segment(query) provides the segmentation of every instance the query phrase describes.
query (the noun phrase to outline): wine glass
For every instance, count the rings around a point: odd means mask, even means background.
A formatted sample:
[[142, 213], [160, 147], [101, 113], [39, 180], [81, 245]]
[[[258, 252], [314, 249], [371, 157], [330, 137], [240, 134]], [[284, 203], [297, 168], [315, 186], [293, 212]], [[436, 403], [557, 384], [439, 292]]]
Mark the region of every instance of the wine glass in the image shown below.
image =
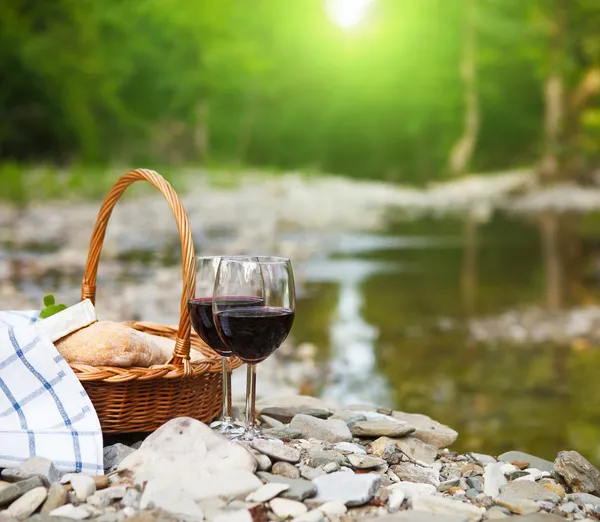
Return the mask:
[[[246, 259], [223, 258], [220, 262], [216, 277], [213, 298], [214, 323], [220, 337], [227, 349], [247, 364], [246, 407], [246, 427], [239, 440], [249, 442], [257, 438], [262, 438], [255, 425], [256, 371], [257, 364], [276, 351], [288, 335], [293, 324], [295, 311], [295, 291], [292, 265], [288, 258], [257, 256]], [[239, 306], [240, 300], [247, 300], [248, 305]]]
[[211, 424], [211, 427], [220, 433], [229, 436], [241, 433], [240, 428], [234, 424], [232, 417], [231, 378], [231, 369], [226, 360], [233, 354], [224, 344], [218, 334], [214, 324], [212, 307], [214, 283], [221, 256], [201, 256], [196, 258], [196, 282], [195, 297], [188, 302], [188, 310], [193, 328], [202, 340], [213, 350], [221, 356], [222, 364], [222, 386], [223, 402], [221, 419]]

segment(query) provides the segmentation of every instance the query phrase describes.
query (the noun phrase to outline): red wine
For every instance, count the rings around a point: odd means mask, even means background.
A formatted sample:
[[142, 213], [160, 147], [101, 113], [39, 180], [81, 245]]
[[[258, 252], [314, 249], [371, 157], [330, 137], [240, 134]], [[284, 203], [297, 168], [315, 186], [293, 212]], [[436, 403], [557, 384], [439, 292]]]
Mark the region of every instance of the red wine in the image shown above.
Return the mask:
[[244, 362], [252, 364], [257, 363], [265, 359], [277, 349], [288, 335], [294, 320], [294, 311], [286, 308], [264, 307], [246, 307], [219, 311], [216, 316], [216, 326], [223, 341], [227, 348]]
[[[214, 300], [210, 297], [204, 298], [196, 298], [188, 301], [188, 309], [192, 326], [201, 339], [212, 349], [219, 354], [223, 356], [231, 356], [232, 352], [225, 345], [221, 339], [214, 325], [212, 304]], [[264, 303], [264, 299], [260, 297], [244, 296], [234, 296], [228, 297], [224, 300], [228, 306], [236, 307], [240, 306], [246, 308], [256, 306], [262, 306]]]

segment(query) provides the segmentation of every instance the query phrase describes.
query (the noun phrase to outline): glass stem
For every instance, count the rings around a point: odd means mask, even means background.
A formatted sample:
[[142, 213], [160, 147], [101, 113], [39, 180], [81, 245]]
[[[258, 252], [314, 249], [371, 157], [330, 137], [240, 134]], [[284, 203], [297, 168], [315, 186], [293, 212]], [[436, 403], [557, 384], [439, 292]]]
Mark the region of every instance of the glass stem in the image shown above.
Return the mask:
[[247, 367], [246, 400], [246, 426], [245, 430], [247, 434], [254, 431], [255, 417], [256, 381], [256, 364], [248, 364]]
[[223, 399], [222, 414], [222, 421], [227, 422], [231, 421], [232, 408], [231, 397], [231, 375], [229, 371], [228, 372], [227, 358], [222, 356], [222, 395]]

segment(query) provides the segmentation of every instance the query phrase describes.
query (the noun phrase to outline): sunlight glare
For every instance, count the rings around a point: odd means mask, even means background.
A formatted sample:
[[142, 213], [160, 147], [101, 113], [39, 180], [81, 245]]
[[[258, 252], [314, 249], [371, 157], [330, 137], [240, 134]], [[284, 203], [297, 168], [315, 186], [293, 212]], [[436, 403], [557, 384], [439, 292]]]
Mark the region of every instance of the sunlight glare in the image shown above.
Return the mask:
[[372, 0], [326, 0], [326, 10], [328, 15], [334, 23], [344, 28], [348, 28], [356, 26], [366, 15], [368, 7]]

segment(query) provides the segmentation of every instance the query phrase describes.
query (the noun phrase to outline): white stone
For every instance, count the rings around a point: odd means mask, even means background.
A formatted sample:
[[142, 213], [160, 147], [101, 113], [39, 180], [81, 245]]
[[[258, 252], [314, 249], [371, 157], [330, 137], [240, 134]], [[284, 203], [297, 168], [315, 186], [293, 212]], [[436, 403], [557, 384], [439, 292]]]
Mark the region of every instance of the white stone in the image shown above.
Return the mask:
[[145, 509], [158, 508], [188, 519], [201, 521], [204, 517], [202, 510], [194, 501], [190, 495], [182, 487], [177, 487], [176, 483], [170, 484], [155, 480], [150, 480], [146, 485], [140, 503], [140, 508]]
[[246, 502], [257, 502], [262, 503], [271, 500], [284, 491], [288, 490], [290, 488], [289, 484], [279, 483], [274, 482], [272, 483], [268, 483], [263, 485], [255, 491], [249, 494], [246, 498]]
[[508, 463], [502, 463], [501, 469], [502, 473], [506, 475], [514, 472], [518, 471], [519, 468], [518, 468], [512, 464]]
[[334, 445], [333, 449], [337, 451], [358, 454], [362, 454], [366, 455], [366, 450], [362, 447], [356, 444], [348, 442], [340, 442]]
[[314, 509], [293, 519], [292, 518], [292, 522], [321, 522], [325, 520], [325, 516], [323, 512], [319, 509]]
[[90, 517], [92, 513], [91, 509], [87, 507], [82, 505], [78, 506], [74, 506], [73, 504], [67, 504], [53, 510], [49, 513], [50, 517], [63, 517], [75, 519], [80, 520], [86, 519]]
[[84, 474], [77, 474], [72, 476], [70, 480], [71, 485], [79, 501], [85, 502], [87, 498], [95, 493], [96, 489], [96, 485], [92, 477]]
[[363, 469], [370, 469], [378, 467], [386, 464], [386, 461], [382, 459], [365, 455], [349, 454], [347, 458], [350, 463], [354, 468]]
[[47, 496], [47, 489], [44, 487], [36, 487], [27, 492], [12, 503], [4, 513], [10, 517], [13, 517], [18, 520], [24, 520], [34, 513], [46, 498]]
[[260, 480], [254, 476], [257, 466], [256, 458], [240, 443], [230, 441], [199, 421], [184, 416], [169, 421], [145, 439], [139, 450], [125, 458], [118, 466], [118, 470], [131, 469], [137, 484], [153, 480], [166, 485], [179, 484], [194, 501], [213, 496], [247, 494], [261, 486]]
[[246, 509], [241, 509], [219, 514], [214, 520], [213, 522], [253, 522], [252, 516], [250, 512]]
[[281, 498], [275, 498], [270, 501], [270, 507], [274, 514], [280, 518], [295, 518], [300, 516], [307, 512], [308, 508], [303, 503], [293, 500]]
[[301, 432], [303, 437], [308, 439], [313, 438], [332, 443], [341, 442], [352, 442], [352, 435], [347, 425], [343, 420], [335, 419], [329, 419], [325, 420], [316, 418], [309, 415], [302, 414], [298, 414], [291, 420], [290, 427]]
[[293, 447], [284, 445], [279, 441], [275, 441], [258, 439], [253, 441], [252, 442], [252, 447], [256, 450], [274, 459], [292, 463], [296, 463], [300, 461], [300, 451]]
[[430, 484], [417, 483], [409, 482], [398, 482], [393, 484], [387, 488], [390, 492], [394, 490], [402, 491], [405, 496], [408, 500], [411, 500], [418, 496], [430, 496], [436, 494], [436, 487]]
[[[51, 483], [59, 480], [60, 474], [54, 465], [52, 461], [44, 457], [35, 456], [28, 459], [24, 462], [20, 464], [18, 469], [30, 476], [43, 476]], [[37, 323], [35, 324], [38, 325], [56, 316], [51, 316], [51, 317]]]
[[485, 465], [485, 470], [483, 478], [484, 482], [483, 492], [488, 496], [494, 499], [498, 497], [500, 493], [500, 488], [507, 484], [507, 480], [502, 472], [503, 465], [500, 461], [496, 463]]
[[127, 486], [115, 486], [100, 490], [96, 491], [95, 493], [88, 497], [86, 502], [89, 504], [100, 508], [108, 506], [112, 500], [121, 499], [124, 497], [127, 491]]
[[400, 489], [390, 489], [389, 492], [388, 502], [388, 506], [390, 510], [395, 511], [399, 509], [406, 496], [404, 492]]
[[439, 448], [443, 448], [449, 446], [454, 443], [459, 434], [456, 431], [436, 421], [425, 415], [419, 414], [414, 414], [395, 411], [392, 414], [395, 419], [400, 420], [415, 427], [417, 429], [412, 435], [426, 443]]
[[485, 508], [476, 507], [476, 506], [459, 501], [452, 500], [444, 497], [436, 496], [418, 496], [413, 499], [413, 509], [417, 511], [426, 511], [435, 514], [446, 515], [463, 516], [467, 522], [479, 522], [482, 518], [486, 511]]
[[364, 504], [371, 499], [379, 486], [381, 481], [380, 475], [374, 473], [370, 473], [358, 475], [340, 471], [318, 477], [312, 481], [317, 487], [317, 493], [315, 500], [343, 502], [347, 506], [359, 506]]
[[326, 515], [330, 517], [341, 516], [347, 513], [348, 509], [342, 502], [329, 501], [321, 505], [318, 509]]

